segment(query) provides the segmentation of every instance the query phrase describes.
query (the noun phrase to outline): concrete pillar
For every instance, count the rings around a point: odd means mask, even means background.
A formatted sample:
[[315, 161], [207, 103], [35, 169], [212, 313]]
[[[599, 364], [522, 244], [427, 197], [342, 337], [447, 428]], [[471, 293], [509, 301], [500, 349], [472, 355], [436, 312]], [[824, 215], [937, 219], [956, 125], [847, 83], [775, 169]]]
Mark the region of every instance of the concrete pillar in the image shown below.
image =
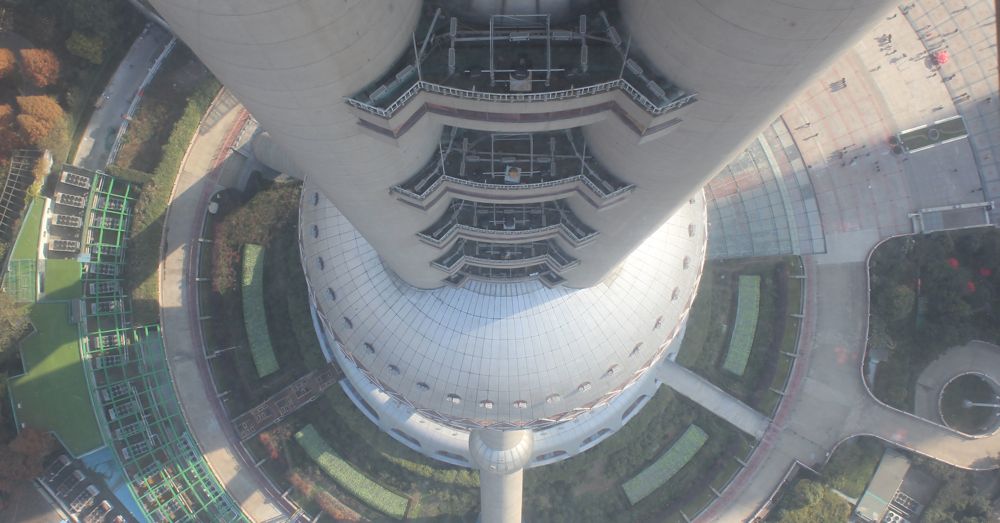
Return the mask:
[[469, 443], [470, 453], [480, 472], [481, 511], [480, 516], [480, 523], [520, 523], [522, 519], [523, 468], [530, 462], [533, 448], [533, 432], [529, 430], [506, 431], [486, 430], [476, 430], [471, 433]]

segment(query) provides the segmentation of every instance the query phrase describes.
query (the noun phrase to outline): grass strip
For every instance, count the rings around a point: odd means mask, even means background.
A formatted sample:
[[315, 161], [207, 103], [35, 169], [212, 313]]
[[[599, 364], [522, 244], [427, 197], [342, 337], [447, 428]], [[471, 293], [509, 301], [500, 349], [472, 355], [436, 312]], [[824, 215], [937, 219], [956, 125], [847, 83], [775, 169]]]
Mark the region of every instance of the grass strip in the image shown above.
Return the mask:
[[263, 377], [277, 371], [279, 367], [272, 345], [267, 323], [267, 318], [265, 310], [263, 282], [264, 276], [264, 268], [263, 247], [253, 244], [245, 244], [243, 250], [242, 277], [242, 302], [245, 327], [251, 350], [251, 355], [259, 377]]
[[760, 305], [760, 276], [754, 275], [740, 275], [739, 280], [739, 290], [735, 323], [727, 353], [723, 365], [724, 369], [736, 375], [743, 375], [748, 362], [756, 331]]
[[707, 433], [696, 425], [692, 424], [686, 430], [663, 455], [635, 476], [624, 483], [623, 488], [630, 504], [634, 505], [657, 489], [668, 481], [688, 463], [702, 447], [708, 439]]
[[404, 519], [409, 499], [395, 493], [376, 483], [359, 471], [333, 451], [312, 425], [308, 424], [295, 434], [295, 440], [316, 464], [340, 486], [363, 502], [376, 510], [397, 519]]
[[202, 116], [207, 110], [220, 87], [217, 80], [210, 78], [199, 86], [188, 100], [183, 114], [175, 124], [168, 140], [163, 149], [163, 154], [149, 181], [144, 185], [134, 211], [129, 244], [129, 262], [126, 272], [126, 286], [131, 292], [133, 304], [133, 319], [137, 325], [156, 323], [159, 319], [159, 298], [158, 279], [159, 247], [163, 233], [164, 219], [173, 185], [182, 165], [185, 153], [197, 130]]

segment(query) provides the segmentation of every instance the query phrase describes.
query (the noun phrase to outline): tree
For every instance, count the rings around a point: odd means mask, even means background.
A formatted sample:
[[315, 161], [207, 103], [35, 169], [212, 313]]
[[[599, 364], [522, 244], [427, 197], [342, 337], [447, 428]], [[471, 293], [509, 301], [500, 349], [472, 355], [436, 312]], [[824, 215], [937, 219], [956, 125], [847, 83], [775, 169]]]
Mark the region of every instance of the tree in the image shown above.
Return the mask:
[[0, 506], [4, 505], [2, 500], [10, 497], [19, 489], [30, 484], [30, 480], [41, 474], [44, 470], [42, 464], [45, 457], [52, 450], [54, 443], [52, 436], [36, 429], [29, 427], [23, 429], [9, 444], [0, 447]]
[[123, 15], [127, 12], [127, 8], [123, 6], [124, 2], [112, 0], [78, 0], [66, 3], [70, 18], [71, 26], [103, 37], [112, 37], [117, 34], [121, 25]]
[[0, 363], [4, 362], [9, 356], [15, 353], [15, 344], [28, 333], [30, 326], [26, 307], [16, 304], [7, 293], [0, 292]]
[[915, 302], [915, 292], [907, 285], [895, 285], [887, 289], [883, 287], [877, 296], [876, 303], [879, 309], [877, 312], [891, 322], [902, 320], [910, 316], [913, 311]]
[[982, 489], [977, 486], [974, 473], [962, 471], [948, 471], [943, 485], [927, 508], [921, 520], [927, 523], [984, 523], [995, 521], [998, 515], [990, 505], [991, 495], [989, 489]]
[[102, 64], [106, 46], [105, 39], [98, 35], [88, 36], [78, 31], [73, 31], [66, 42], [66, 48], [70, 53], [96, 65]]
[[56, 133], [65, 133], [65, 114], [54, 98], [47, 96], [24, 96], [15, 98], [21, 112], [17, 117], [17, 122], [28, 142], [39, 147], [46, 147], [50, 145]]
[[805, 479], [798, 481], [792, 491], [787, 495], [789, 499], [783, 500], [781, 509], [777, 511], [776, 517], [769, 520], [784, 523], [798, 523], [839, 522], [846, 521], [851, 511], [850, 505], [827, 489], [820, 483]]
[[15, 69], [16, 63], [16, 59], [14, 54], [10, 49], [0, 48], [0, 78], [3, 78], [9, 75]]
[[[23, 140], [17, 129], [14, 125], [15, 121], [14, 108], [9, 104], [0, 104], [0, 158], [8, 158], [12, 150], [19, 148], [23, 146]], [[3, 167], [4, 171], [7, 168]]]
[[22, 49], [20, 52], [22, 70], [26, 78], [36, 87], [43, 88], [54, 84], [58, 78], [60, 69], [60, 64], [58, 59], [52, 51], [45, 49]]
[[52, 436], [47, 433], [31, 427], [25, 427], [8, 445], [9, 449], [24, 456], [29, 460], [31, 465], [40, 465], [45, 456], [52, 450], [54, 442]]

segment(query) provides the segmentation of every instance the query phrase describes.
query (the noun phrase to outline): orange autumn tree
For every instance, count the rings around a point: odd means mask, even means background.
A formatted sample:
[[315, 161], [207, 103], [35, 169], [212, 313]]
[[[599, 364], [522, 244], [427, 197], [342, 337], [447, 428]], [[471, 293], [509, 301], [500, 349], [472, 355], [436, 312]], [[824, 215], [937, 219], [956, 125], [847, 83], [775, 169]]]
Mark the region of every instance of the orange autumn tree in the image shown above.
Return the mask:
[[16, 65], [16, 59], [14, 54], [10, 49], [0, 48], [0, 78], [3, 78], [9, 75], [14, 69]]
[[15, 119], [14, 108], [9, 104], [0, 104], [0, 157], [5, 158], [9, 156], [12, 150], [22, 147], [23, 141], [15, 125]]
[[47, 96], [24, 96], [15, 98], [20, 111], [16, 119], [19, 127], [28, 141], [36, 146], [41, 144], [59, 126], [63, 125], [65, 114], [54, 98]]
[[58, 59], [52, 51], [45, 49], [22, 49], [20, 52], [22, 70], [25, 76], [31, 83], [37, 87], [46, 87], [55, 83], [59, 75], [60, 68], [60, 64]]
[[43, 472], [43, 459], [53, 449], [54, 441], [51, 435], [36, 429], [29, 427], [24, 429], [10, 442], [6, 445], [0, 445], [0, 509], [10, 499], [16, 496], [19, 490], [31, 485], [30, 480]]

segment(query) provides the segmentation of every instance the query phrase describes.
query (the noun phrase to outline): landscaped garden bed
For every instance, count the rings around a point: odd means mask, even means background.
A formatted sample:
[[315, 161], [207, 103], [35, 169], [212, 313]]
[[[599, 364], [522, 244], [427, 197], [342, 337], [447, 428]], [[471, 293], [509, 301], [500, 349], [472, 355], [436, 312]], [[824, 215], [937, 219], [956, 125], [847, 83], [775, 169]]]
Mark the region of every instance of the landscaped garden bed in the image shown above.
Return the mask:
[[871, 389], [880, 400], [897, 408], [912, 412], [917, 379], [922, 371], [948, 349], [975, 339], [996, 343], [1000, 340], [1000, 230], [990, 227], [890, 239], [877, 247], [870, 259], [870, 314], [867, 358], [878, 362]]
[[[685, 336], [677, 361], [764, 414], [771, 415], [780, 401], [780, 395], [774, 391], [783, 391], [791, 371], [801, 320], [793, 315], [802, 312], [802, 279], [794, 276], [802, 274], [801, 258], [796, 257], [762, 258], [734, 261], [712, 261], [707, 263], [689, 319]], [[738, 314], [740, 294], [746, 294], [744, 311]], [[758, 278], [760, 283], [756, 293], [752, 289]], [[737, 324], [742, 317], [742, 328]], [[746, 293], [739, 287], [746, 286]]]

